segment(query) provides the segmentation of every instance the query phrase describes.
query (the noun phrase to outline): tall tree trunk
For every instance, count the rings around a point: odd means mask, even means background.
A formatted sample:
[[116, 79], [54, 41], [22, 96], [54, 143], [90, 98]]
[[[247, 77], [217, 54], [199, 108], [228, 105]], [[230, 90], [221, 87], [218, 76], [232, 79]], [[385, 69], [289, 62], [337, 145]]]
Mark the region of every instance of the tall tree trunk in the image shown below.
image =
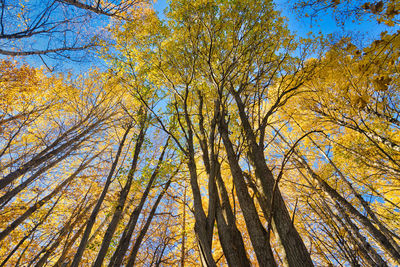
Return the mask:
[[19, 248], [36, 230], [38, 227], [44, 223], [53, 210], [54, 208], [57, 204], [61, 197], [59, 197], [47, 212], [43, 217], [41, 217], [39, 221], [35, 224], [33, 228], [29, 230], [29, 231], [18, 243], [13, 249], [2, 262], [0, 265], [0, 267], [4, 267], [7, 262]]
[[7, 235], [17, 227], [36, 211], [44, 205], [57, 194], [67, 185], [74, 179], [75, 179], [78, 174], [85, 169], [90, 162], [91, 161], [99, 155], [95, 155], [90, 159], [82, 164], [78, 169], [59, 185], [49, 194], [36, 203], [27, 210], [15, 220], [4, 230], [0, 233], [0, 241], [4, 239]]
[[117, 247], [109, 263], [109, 266], [120, 266], [122, 262], [126, 252], [128, 250], [132, 235], [136, 225], [137, 221], [146, 201], [152, 187], [157, 177], [162, 163], [164, 159], [165, 153], [168, 145], [169, 139], [168, 138], [162, 152], [159, 157], [157, 164], [151, 176], [143, 193], [139, 204], [135, 208], [133, 212], [131, 213], [129, 221], [124, 230]]
[[[171, 183], [173, 176], [167, 181], [162, 191], [159, 195], [154, 204], [147, 219], [145, 224], [141, 230], [136, 240], [135, 241], [129, 257], [128, 260], [127, 267], [134, 266], [134, 265], [136, 258], [138, 252], [142, 241], [145, 236], [159, 204], [165, 193], [168, 189]], [[115, 265], [118, 266], [120, 265]]]
[[77, 147], [78, 146], [74, 146], [65, 153], [60, 157], [49, 162], [34, 173], [27, 179], [17, 186], [2, 196], [0, 198], [0, 203], [1, 207], [0, 208], [2, 208], [15, 196], [43, 174], [50, 169], [55, 166], [66, 158], [73, 152], [74, 152]]
[[182, 205], [183, 207], [182, 229], [181, 248], [180, 267], [184, 267], [185, 265], [185, 252], [186, 254], [185, 248], [186, 230], [186, 200], [187, 190], [186, 181], [185, 179], [184, 192], [184, 197]]
[[125, 132], [121, 141], [113, 163], [110, 170], [105, 183], [101, 194], [98, 199], [96, 204], [92, 211], [92, 212], [86, 225], [85, 231], [81, 240], [73, 261], [70, 267], [78, 267], [80, 261], [87, 244], [88, 239], [92, 229], [95, 223], [96, 218], [101, 207], [103, 201], [108, 191], [110, 185], [121, 154], [123, 149], [126, 138], [132, 126], [130, 124]]
[[49, 248], [45, 248], [40, 252], [37, 255], [31, 262], [30, 264], [33, 264], [36, 260], [43, 253], [44, 253], [42, 257], [38, 260], [35, 266], [40, 267], [46, 264], [47, 260], [50, 256], [53, 253], [68, 234], [77, 225], [82, 221], [87, 213], [90, 209], [91, 205], [90, 204], [85, 207], [86, 208], [82, 208], [81, 212], [77, 212], [77, 213], [74, 219], [71, 215], [70, 220], [66, 223], [59, 233], [59, 235], [55, 240], [50, 246]]
[[[186, 136], [187, 142], [187, 148], [186, 155], [188, 159], [187, 165], [189, 170], [190, 178], [190, 182], [194, 203], [195, 229], [196, 236], [198, 243], [200, 257], [202, 266], [213, 267], [217, 266], [213, 258], [212, 253], [212, 243], [209, 241], [212, 240], [212, 229], [209, 229], [209, 220], [206, 215], [202, 205], [201, 193], [199, 188], [197, 170], [195, 159], [195, 155], [193, 135], [193, 127], [192, 122], [189, 116], [187, 99], [189, 94], [189, 88], [190, 87], [186, 86], [185, 95], [183, 106], [184, 110], [184, 116], [187, 126]], [[215, 216], [210, 214], [209, 214], [209, 216]]]
[[[386, 263], [376, 251], [369, 243], [365, 237], [360, 233], [358, 227], [357, 227], [339, 204], [334, 205], [344, 219], [344, 223], [337, 214], [333, 216], [338, 217], [339, 222], [345, 230], [349, 232], [350, 242], [353, 242], [357, 246], [361, 256], [370, 266], [386, 267], [387, 265]], [[326, 208], [329, 209], [329, 205], [326, 205]], [[332, 215], [335, 212], [331, 211]]]
[[305, 159], [301, 156], [299, 156], [299, 162], [307, 171], [310, 175], [319, 185], [327, 194], [333, 201], [337, 201], [344, 209], [348, 213], [356, 218], [366, 229], [374, 238], [378, 243], [394, 260], [400, 264], [400, 255], [383, 233], [376, 228], [368, 218], [361, 214], [358, 210], [354, 208], [352, 204], [350, 203], [344, 198], [318, 175], [314, 172]]
[[[209, 197], [208, 218], [209, 242], [212, 242], [212, 236], [213, 226], [216, 218], [220, 243], [227, 261], [230, 266], [250, 266], [250, 263], [247, 257], [242, 237], [236, 226], [234, 216], [229, 202], [229, 198], [223, 181], [221, 175], [220, 169], [221, 167], [218, 160], [218, 156], [215, 151], [215, 133], [219, 106], [215, 106], [213, 117], [210, 124], [209, 137], [207, 141], [204, 123], [203, 108], [203, 94], [198, 90], [199, 106], [199, 124], [200, 134], [196, 135], [198, 139], [202, 153], [203, 162], [208, 176], [208, 193]], [[217, 189], [217, 182], [222, 200], [222, 206], [221, 204]]]
[[200, 189], [197, 180], [197, 170], [196, 165], [194, 161], [194, 152], [193, 148], [188, 152], [192, 155], [189, 159], [188, 165], [190, 176], [190, 181], [194, 203], [195, 229], [196, 237], [198, 241], [199, 251], [201, 259], [202, 265], [205, 267], [215, 267], [216, 265], [214, 260], [212, 256], [211, 245], [209, 242], [207, 227], [207, 218], [205, 214], [204, 210], [202, 206]]
[[58, 155], [86, 137], [100, 124], [101, 120], [99, 120], [86, 128], [76, 136], [60, 145], [58, 142], [54, 142], [49, 146], [35, 156], [29, 161], [24, 164], [16, 170], [11, 172], [2, 179], [0, 179], [0, 189], [2, 189], [18, 178], [34, 168], [42, 164]]
[[76, 231], [72, 238], [67, 237], [66, 243], [65, 243], [61, 254], [59, 258], [53, 267], [57, 267], [66, 266], [72, 260], [73, 260], [72, 256], [69, 258], [65, 259], [68, 253], [69, 251], [70, 253], [71, 248], [75, 242], [81, 235], [85, 229], [86, 228], [86, 224], [85, 223], [78, 229], [80, 230]]
[[222, 138], [226, 151], [235, 187], [239, 202], [246, 224], [247, 228], [258, 262], [260, 266], [277, 266], [273, 254], [269, 241], [268, 235], [260, 220], [259, 216], [253, 201], [250, 195], [241, 169], [228, 134], [228, 127], [223, 114], [221, 114], [218, 123], [218, 128]]
[[[266, 200], [267, 206], [264, 207], [272, 217], [272, 223], [273, 229], [280, 241], [284, 249], [285, 257], [284, 265], [291, 266], [313, 266], [313, 263], [305, 245], [299, 234], [292, 223], [289, 213], [280, 192], [279, 187], [275, 185], [275, 180], [271, 171], [267, 166], [263, 150], [263, 143], [261, 147], [257, 143], [256, 137], [251, 126], [248, 118], [245, 112], [245, 107], [238, 93], [232, 92], [237, 106], [249, 149], [249, 158], [251, 163], [255, 169], [256, 184], [258, 191], [261, 195]], [[274, 197], [273, 206], [271, 207], [267, 204], [272, 202], [272, 195], [275, 194]]]
[[97, 267], [101, 267], [107, 252], [113, 236], [121, 217], [124, 208], [125, 202], [129, 193], [133, 178], [137, 165], [143, 142], [145, 137], [147, 125], [147, 114], [144, 114], [140, 127], [140, 131], [135, 144], [134, 155], [132, 160], [131, 167], [128, 173], [126, 182], [124, 187], [120, 193], [119, 198], [117, 202], [118, 204], [114, 212], [113, 217], [107, 229], [105, 234], [99, 251], [96, 259], [93, 266]]
[[[208, 176], [208, 192], [209, 196], [208, 221], [208, 229], [212, 234], [215, 218], [216, 219], [220, 243], [227, 261], [230, 266], [250, 266], [250, 263], [247, 257], [242, 237], [236, 226], [234, 216], [229, 202], [229, 198], [223, 181], [221, 175], [221, 167], [218, 159], [218, 155], [215, 151], [215, 143], [218, 112], [219, 107], [217, 104], [214, 108], [214, 113], [210, 125], [209, 137], [207, 141], [204, 123], [203, 106], [203, 96], [198, 89], [199, 107], [199, 123], [200, 135], [197, 135], [202, 153], [203, 162]], [[217, 182], [223, 204], [221, 205], [217, 187]], [[209, 242], [212, 242], [212, 235], [211, 233], [209, 236]]]
[[215, 139], [216, 119], [216, 115], [215, 110], [213, 118], [211, 122], [209, 136], [209, 142], [207, 142], [207, 137], [204, 124], [203, 105], [203, 96], [200, 90], [197, 90], [199, 101], [199, 106], [198, 111], [199, 121], [198, 125], [200, 134], [196, 134], [197, 138], [199, 142], [202, 153], [203, 162], [208, 176], [208, 211], [207, 220], [208, 242], [212, 244], [214, 226], [215, 222], [217, 199], [217, 192], [215, 178], [216, 173], [216, 169], [215, 158], [217, 158], [214, 147]]
[[396, 241], [395, 241], [393, 237], [395, 235], [388, 229], [386, 227], [378, 218], [374, 211], [373, 211], [368, 203], [364, 199], [355, 189], [352, 184], [345, 176], [341, 171], [326, 153], [322, 150], [320, 146], [319, 146], [310, 138], [313, 143], [323, 154], [333, 168], [334, 168], [338, 175], [341, 180], [345, 183], [356, 198], [359, 201], [366, 212], [379, 228], [379, 229], [386, 237], [392, 245], [396, 250], [396, 251], [400, 253], [400, 248]]
[[234, 215], [229, 201], [229, 197], [226, 189], [225, 184], [221, 176], [219, 162], [216, 176], [217, 184], [219, 191], [221, 202], [218, 198], [216, 217], [219, 237], [223, 251], [229, 266], [241, 266], [245, 267], [248, 266], [252, 266], [247, 256], [245, 246], [240, 232], [236, 226], [236, 220]]

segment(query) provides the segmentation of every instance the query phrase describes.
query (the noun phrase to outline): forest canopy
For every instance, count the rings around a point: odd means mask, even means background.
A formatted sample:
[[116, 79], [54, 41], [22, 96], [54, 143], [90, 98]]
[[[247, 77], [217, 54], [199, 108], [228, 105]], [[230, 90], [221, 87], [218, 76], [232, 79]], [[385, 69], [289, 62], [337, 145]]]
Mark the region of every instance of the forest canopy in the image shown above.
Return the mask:
[[[292, 0], [284, 5], [270, 0], [171, 0], [163, 13], [154, 2], [146, 0], [2, 0], [0, 10], [0, 266], [319, 266], [400, 266], [400, 75], [400, 1], [394, 0], [369, 2], [348, 0]], [[323, 24], [335, 22], [337, 32], [318, 31], [314, 23]], [[309, 27], [311, 34], [303, 36], [292, 31], [297, 27]], [[364, 36], [370, 26], [374, 25], [374, 35]]]

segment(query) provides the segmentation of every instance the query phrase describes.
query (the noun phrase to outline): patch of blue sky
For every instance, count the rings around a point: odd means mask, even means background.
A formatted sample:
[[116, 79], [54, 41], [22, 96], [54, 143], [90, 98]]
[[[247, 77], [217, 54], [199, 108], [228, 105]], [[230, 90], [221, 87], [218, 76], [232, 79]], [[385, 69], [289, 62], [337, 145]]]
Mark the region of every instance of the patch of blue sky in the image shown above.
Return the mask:
[[168, 6], [167, 0], [156, 0], [153, 5], [154, 9], [158, 12], [158, 16], [159, 15], [161, 19], [164, 19], [165, 17], [164, 13], [166, 9]]
[[335, 20], [335, 15], [331, 9], [324, 11], [322, 11], [314, 17], [309, 16], [307, 13], [312, 11], [305, 9], [301, 14], [296, 12], [293, 8], [294, 2], [281, 0], [274, 0], [276, 7], [287, 20], [289, 29], [295, 34], [301, 37], [308, 37], [309, 33], [316, 35], [321, 34], [325, 36], [331, 35], [332, 36], [338, 38], [345, 36], [350, 37], [355, 37], [356, 45], [363, 47], [367, 46], [372, 41], [378, 38], [382, 31], [386, 31], [391, 32], [395, 31], [394, 27], [388, 27], [383, 24], [379, 24], [374, 18], [370, 18], [367, 13], [359, 18], [351, 17], [343, 18], [343, 26], [340, 22]]
[[[21, 51], [30, 52], [48, 50], [61, 48], [82, 47], [90, 43], [93, 39], [102, 34], [104, 28], [109, 22], [109, 17], [94, 15], [85, 10], [71, 6], [66, 6], [59, 2], [55, 1], [31, 0], [29, 1], [5, 1], [5, 12], [2, 20], [1, 29], [3, 37], [0, 40], [0, 49], [6, 51], [17, 52]], [[90, 68], [99, 64], [99, 62], [93, 54], [85, 49], [81, 51], [75, 51], [58, 52], [39, 56], [39, 55], [16, 57], [14, 59], [21, 63], [25, 63], [37, 67], [42, 66], [49, 69], [59, 71], [70, 71], [74, 73], [79, 73], [87, 71]], [[1, 55], [0, 58], [7, 58], [7, 56]]]
[[[0, 45], [3, 49], [12, 46], [28, 50], [39, 50], [55, 48], [57, 46], [49, 45], [49, 40], [58, 45], [76, 45], [85, 41], [89, 40], [95, 36], [101, 34], [102, 28], [108, 24], [108, 17], [93, 15], [85, 17], [86, 12], [73, 7], [67, 9], [54, 6], [46, 28], [60, 21], [67, 16], [71, 20], [64, 26], [60, 27], [57, 35], [48, 36], [47, 34], [33, 38], [24, 38], [11, 44], [10, 40], [2, 39]], [[329, 13], [322, 14], [317, 22], [312, 22], [310, 18], [305, 16], [301, 17], [293, 12], [292, 4], [282, 0], [275, 0], [276, 8], [288, 19], [288, 26], [291, 31], [301, 37], [305, 37], [311, 32], [315, 34], [321, 33], [325, 35], [329, 34], [342, 36], [351, 33], [356, 34], [360, 40], [369, 40], [376, 39], [383, 30], [394, 30], [377, 23], [375, 20], [353, 21], [346, 21], [343, 28], [337, 25], [333, 15]], [[44, 66], [45, 62], [50, 68], [62, 66], [63, 71], [67, 70], [77, 74], [82, 73], [93, 67], [104, 69], [108, 67], [103, 60], [98, 58], [95, 53], [84, 53], [77, 54], [75, 50], [73, 54], [64, 53], [64, 57], [34, 56], [18, 59], [34, 66]], [[4, 18], [8, 18], [4, 27], [6, 32], [13, 33], [17, 32], [17, 26], [23, 24], [23, 19], [20, 19], [13, 23], [9, 19], [16, 18], [21, 9], [20, 5], [8, 4], [11, 8], [6, 12], [10, 13]], [[25, 9], [31, 8], [30, 16], [31, 24], [35, 21], [35, 17], [46, 9], [46, 4], [38, 0], [29, 1]], [[164, 10], [169, 6], [169, 1], [165, 0], [159, 0], [154, 2], [153, 6], [158, 13], [161, 19], [165, 19]]]

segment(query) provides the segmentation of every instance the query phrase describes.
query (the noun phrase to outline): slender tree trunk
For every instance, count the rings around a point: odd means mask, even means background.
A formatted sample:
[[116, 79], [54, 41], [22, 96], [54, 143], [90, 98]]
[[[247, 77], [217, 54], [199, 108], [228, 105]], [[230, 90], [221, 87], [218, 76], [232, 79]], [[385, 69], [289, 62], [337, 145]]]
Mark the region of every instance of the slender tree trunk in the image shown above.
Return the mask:
[[53, 210], [54, 208], [57, 204], [60, 198], [61, 197], [59, 197], [52, 206], [47, 212], [45, 216], [41, 217], [38, 223], [36, 223], [34, 227], [22, 238], [14, 248], [7, 256], [2, 262], [0, 265], [0, 267], [4, 267], [7, 262], [19, 248], [36, 230], [38, 227], [44, 223]]
[[218, 128], [222, 138], [226, 151], [236, 191], [246, 224], [252, 244], [260, 266], [277, 266], [272, 251], [267, 233], [260, 220], [254, 203], [250, 196], [242, 171], [239, 165], [238, 161], [228, 134], [228, 128], [223, 114], [221, 115], [218, 122]]
[[186, 182], [185, 180], [184, 193], [184, 197], [182, 205], [183, 206], [182, 231], [181, 252], [180, 263], [180, 267], [184, 267], [185, 265], [185, 252], [186, 254], [185, 248], [186, 230], [186, 197], [187, 191]]
[[90, 209], [91, 205], [89, 205], [83, 209], [82, 208], [82, 212], [78, 212], [74, 220], [71, 216], [71, 218], [64, 226], [61, 230], [59, 235], [55, 240], [50, 246], [49, 248], [45, 248], [40, 252], [37, 255], [31, 262], [30, 265], [34, 263], [39, 256], [43, 253], [45, 254], [39, 259], [35, 265], [36, 267], [40, 267], [46, 264], [47, 260], [54, 251], [55, 251], [62, 241], [72, 229], [81, 222], [86, 214]]
[[[344, 229], [350, 233], [350, 242], [353, 242], [357, 246], [362, 258], [371, 266], [387, 267], [386, 263], [376, 251], [369, 243], [364, 236], [361, 235], [357, 226], [353, 222], [349, 216], [348, 216], [340, 205], [336, 204], [335, 206], [344, 220], [344, 222], [339, 218], [338, 219], [339, 222]], [[329, 209], [329, 205], [326, 205], [326, 208]], [[334, 215], [333, 211], [330, 212]]]
[[27, 210], [15, 220], [4, 230], [0, 233], [0, 241], [2, 240], [11, 232], [23, 222], [31, 215], [37, 210], [43, 206], [44, 205], [57, 194], [77, 176], [80, 172], [86, 168], [90, 161], [97, 157], [99, 155], [96, 155], [90, 159], [83, 164], [72, 174], [64, 181], [59, 185], [49, 194], [36, 203]]
[[162, 191], [159, 195], [155, 203], [154, 203], [149, 215], [147, 219], [145, 224], [141, 230], [134, 244], [129, 257], [128, 262], [126, 266], [128, 267], [135, 266], [134, 264], [136, 259], [137, 254], [139, 250], [141, 243], [146, 234], [152, 220], [155, 214], [157, 208], [166, 191], [167, 191], [171, 183], [172, 177], [167, 181]]
[[63, 155], [60, 157], [50, 162], [44, 166], [43, 166], [37, 171], [33, 174], [27, 179], [23, 182], [2, 196], [0, 198], [0, 204], [2, 209], [9, 201], [30, 184], [43, 174], [50, 169], [55, 166], [70, 155], [75, 149], [77, 147], [73, 147]]
[[184, 115], [187, 126], [187, 130], [185, 134], [187, 139], [187, 147], [186, 155], [188, 159], [187, 165], [189, 170], [190, 178], [190, 182], [194, 203], [195, 229], [196, 236], [198, 243], [200, 257], [202, 266], [206, 267], [215, 267], [216, 265], [215, 261], [212, 255], [212, 244], [210, 241], [210, 235], [212, 237], [212, 233], [210, 233], [209, 224], [209, 220], [206, 215], [202, 205], [201, 194], [198, 182], [197, 169], [195, 159], [195, 155], [193, 135], [193, 128], [191, 120], [189, 116], [188, 108], [187, 104], [187, 100], [189, 93], [189, 89], [187, 85], [185, 92], [184, 109]]
[[67, 240], [62, 251], [61, 255], [53, 267], [59, 267], [66, 266], [72, 260], [73, 260], [72, 256], [66, 260], [65, 259], [68, 253], [75, 242], [81, 235], [84, 231], [86, 227], [86, 224], [82, 224], [82, 225], [76, 233], [69, 239], [67, 236]]
[[226, 189], [225, 184], [222, 179], [220, 171], [220, 166], [218, 163], [218, 166], [216, 178], [220, 196], [221, 198], [221, 203], [218, 199], [217, 206], [217, 211], [216, 213], [218, 232], [222, 248], [227, 261], [229, 266], [241, 266], [245, 267], [248, 266], [252, 266], [247, 256], [244, 243], [240, 231], [237, 229], [234, 215], [229, 201], [229, 197]]
[[257, 143], [256, 137], [250, 124], [246, 114], [244, 105], [238, 93], [233, 92], [234, 97], [238, 108], [240, 117], [249, 148], [249, 158], [251, 163], [255, 169], [256, 183], [258, 191], [262, 197], [266, 199], [266, 203], [272, 203], [272, 194], [275, 194], [273, 203], [273, 207], [268, 206], [264, 207], [272, 217], [272, 223], [273, 229], [280, 241], [284, 249], [285, 257], [285, 265], [291, 266], [313, 266], [313, 263], [305, 245], [299, 234], [293, 224], [285, 203], [277, 186], [275, 191], [275, 180], [271, 171], [267, 166], [262, 146], [260, 147]]
[[373, 114], [382, 119], [386, 119], [385, 120], [398, 126], [400, 126], [400, 121], [396, 118], [389, 116], [385, 114], [383, 114], [374, 109], [372, 109], [368, 107], [365, 108], [365, 109], [367, 113]]
[[345, 183], [353, 194], [359, 201], [364, 209], [370, 217], [376, 224], [379, 228], [379, 229], [386, 237], [399, 254], [400, 252], [400, 248], [396, 241], [393, 238], [393, 233], [388, 229], [386, 227], [378, 218], [375, 213], [361, 195], [356, 191], [351, 183], [339, 169], [336, 165], [320, 147], [312, 140], [313, 144], [317, 146], [318, 148], [323, 154], [330, 164], [335, 170], [338, 174], [340, 179]]
[[331, 119], [337, 124], [353, 130], [359, 133], [364, 135], [369, 139], [378, 143], [381, 143], [397, 152], [400, 152], [400, 145], [395, 142], [394, 141], [382, 136], [371, 130], [367, 129], [363, 129], [357, 124], [355, 125], [348, 122], [344, 120], [337, 118], [333, 118], [324, 112], [317, 112], [320, 114], [326, 117]]
[[214, 159], [218, 157], [215, 155], [214, 146], [215, 139], [216, 119], [216, 113], [214, 112], [213, 118], [211, 122], [209, 136], [209, 142], [207, 142], [207, 137], [204, 124], [203, 105], [203, 96], [200, 90], [197, 91], [199, 102], [199, 109], [198, 107], [199, 115], [199, 121], [198, 125], [200, 134], [196, 134], [198, 140], [202, 151], [202, 155], [203, 161], [208, 177], [208, 209], [207, 222], [208, 242], [212, 244], [213, 235], [214, 231], [214, 226], [216, 217], [217, 193], [215, 178], [216, 172], [216, 165]]
[[197, 176], [196, 165], [194, 161], [194, 152], [193, 148], [188, 152], [192, 155], [189, 159], [188, 165], [190, 176], [190, 181], [194, 203], [195, 229], [196, 237], [198, 241], [199, 251], [203, 267], [215, 267], [216, 265], [214, 260], [212, 256], [211, 245], [209, 242], [207, 227], [207, 218], [205, 214], [204, 210], [202, 206], [200, 189], [197, 180]]
[[92, 132], [101, 121], [97, 121], [88, 127], [72, 139], [68, 140], [60, 146], [55, 142], [51, 145], [45, 149], [26, 163], [24, 164], [16, 170], [10, 173], [0, 180], [0, 189], [2, 189], [21, 176], [26, 173], [30, 170], [42, 164], [58, 155], [81, 140], [85, 138], [88, 134]]
[[101, 194], [93, 210], [87, 223], [86, 228], [77, 251], [75, 255], [74, 259], [70, 267], [78, 267], [80, 261], [87, 244], [87, 242], [94, 224], [99, 211], [101, 207], [103, 201], [108, 191], [110, 185], [121, 154], [123, 149], [126, 138], [132, 126], [130, 124], [125, 132], [121, 141], [113, 163], [110, 170]]
[[113, 236], [121, 217], [124, 207], [126, 199], [130, 190], [136, 168], [138, 162], [139, 156], [145, 136], [147, 124], [147, 114], [143, 114], [143, 120], [140, 127], [140, 132], [137, 138], [132, 162], [131, 167], [129, 171], [125, 185], [121, 192], [118, 200], [118, 204], [114, 212], [113, 217], [107, 229], [105, 234], [99, 251], [96, 259], [93, 265], [95, 267], [101, 267], [107, 252]]
[[[236, 226], [234, 216], [229, 202], [229, 198], [223, 181], [221, 175], [220, 169], [221, 167], [218, 160], [218, 156], [215, 152], [215, 133], [219, 106], [214, 106], [214, 113], [210, 124], [209, 139], [207, 141], [204, 123], [203, 108], [203, 96], [200, 90], [198, 90], [199, 106], [199, 124], [200, 134], [196, 135], [198, 139], [202, 153], [203, 162], [208, 176], [208, 191], [209, 199], [207, 223], [207, 228], [209, 232], [209, 242], [212, 242], [213, 225], [216, 219], [217, 221], [218, 233], [223, 251], [229, 265], [232, 266], [251, 266], [246, 254], [242, 237]], [[218, 182], [221, 196], [223, 199], [221, 207], [217, 189], [217, 184]]]
[[128, 250], [132, 235], [136, 225], [137, 221], [146, 201], [152, 187], [157, 177], [162, 163], [164, 159], [165, 153], [168, 145], [169, 137], [166, 143], [160, 156], [159, 157], [157, 164], [153, 172], [143, 193], [139, 204], [135, 208], [131, 215], [128, 223], [125, 228], [118, 245], [109, 263], [109, 266], [116, 266], [116, 267], [120, 266], [122, 262], [126, 252]]
[[[345, 229], [348, 234], [348, 240], [356, 246], [358, 250], [358, 252], [365, 262], [369, 264], [368, 266], [387, 266], [386, 264], [380, 256], [376, 251], [369, 243], [364, 236], [360, 233], [358, 228], [355, 224], [340, 205], [336, 202], [333, 203], [335, 208], [339, 214], [335, 214], [335, 213], [325, 199], [324, 195], [320, 193], [321, 191], [317, 190], [307, 177], [300, 171], [299, 172], [305, 179], [313, 190], [315, 190], [320, 195], [323, 207], [319, 207], [319, 209], [324, 212], [314, 211], [317, 214], [324, 220], [332, 221], [332, 217]], [[324, 215], [325, 211], [329, 215]]]
[[400, 264], [400, 255], [383, 233], [376, 228], [368, 218], [363, 215], [356, 209], [344, 198], [335, 190], [331, 187], [318, 175], [314, 172], [303, 157], [299, 155], [299, 160], [300, 164], [304, 167], [314, 180], [316, 180], [321, 188], [326, 192], [333, 201], [337, 201], [344, 209], [348, 213], [356, 218], [366, 229], [374, 238], [378, 243], [394, 260]]

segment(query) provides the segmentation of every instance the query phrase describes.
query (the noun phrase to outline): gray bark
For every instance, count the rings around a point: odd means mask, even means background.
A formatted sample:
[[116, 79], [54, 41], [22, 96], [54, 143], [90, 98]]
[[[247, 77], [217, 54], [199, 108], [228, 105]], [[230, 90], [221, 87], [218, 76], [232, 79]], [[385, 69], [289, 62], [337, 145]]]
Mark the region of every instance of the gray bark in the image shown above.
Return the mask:
[[263, 151], [263, 147], [260, 147], [257, 143], [256, 137], [250, 124], [246, 114], [244, 105], [238, 93], [232, 92], [234, 96], [239, 112], [240, 117], [249, 148], [249, 158], [251, 163], [255, 169], [256, 185], [261, 197], [265, 198], [266, 202], [264, 203], [272, 203], [272, 194], [275, 194], [273, 203], [273, 207], [265, 206], [264, 209], [268, 211], [269, 214], [272, 214], [273, 229], [279, 239], [284, 249], [285, 255], [285, 265], [292, 266], [313, 266], [313, 263], [305, 245], [299, 234], [293, 224], [286, 206], [278, 187], [274, 190], [275, 184], [275, 180], [271, 171], [268, 167], [266, 163]]
[[109, 263], [109, 266], [120, 266], [122, 262], [126, 252], [128, 249], [132, 236], [134, 230], [136, 226], [137, 221], [146, 201], [152, 187], [157, 177], [162, 163], [164, 159], [165, 153], [168, 145], [169, 139], [168, 138], [162, 152], [159, 157], [157, 164], [151, 176], [143, 193], [139, 204], [135, 208], [131, 214], [129, 221], [124, 230], [117, 247]]
[[99, 211], [103, 201], [108, 191], [110, 185], [121, 154], [127, 136], [131, 128], [131, 125], [129, 125], [123, 136], [121, 141], [113, 163], [110, 170], [105, 183], [101, 194], [94, 208], [93, 209], [88, 221], [86, 225], [85, 231], [81, 240], [73, 261], [70, 267], [78, 267], [80, 261], [87, 244], [87, 242]]
[[250, 267], [251, 264], [247, 256], [245, 246], [243, 241], [242, 236], [236, 225], [236, 219], [233, 213], [226, 188], [221, 176], [219, 163], [216, 176], [217, 184], [221, 200], [218, 199], [217, 206], [216, 218], [219, 236], [222, 248], [227, 261], [229, 266], [237, 266]]
[[354, 208], [352, 204], [350, 203], [344, 198], [318, 175], [314, 172], [303, 157], [299, 156], [299, 160], [302, 166], [304, 167], [314, 180], [316, 180], [321, 188], [326, 192], [333, 201], [337, 201], [342, 206], [345, 211], [356, 218], [366, 229], [374, 238], [377, 242], [396, 262], [400, 263], [400, 255], [395, 248], [383, 233], [376, 228], [368, 218], [361, 214], [358, 210]]
[[90, 161], [94, 159], [94, 158], [98, 156], [96, 155], [90, 159], [82, 164], [78, 169], [59, 185], [49, 194], [41, 199], [27, 210], [15, 220], [4, 230], [0, 233], [0, 241], [2, 240], [11, 232], [23, 222], [31, 215], [37, 210], [43, 206], [44, 205], [57, 194], [74, 179], [75, 179], [78, 174], [86, 168]]
[[136, 257], [142, 242], [146, 234], [149, 227], [154, 216], [158, 206], [165, 193], [168, 189], [171, 183], [172, 179], [172, 176], [167, 182], [164, 187], [162, 191], [157, 198], [155, 203], [154, 203], [149, 215], [147, 219], [145, 224], [141, 230], [137, 238], [134, 243], [126, 267], [131, 266], [133, 267], [136, 259]]
[[118, 204], [115, 210], [111, 221], [109, 224], [105, 234], [99, 251], [96, 259], [93, 266], [97, 267], [101, 267], [107, 252], [113, 236], [121, 217], [128, 194], [131, 186], [141, 150], [144, 140], [146, 132], [147, 118], [147, 113], [143, 117], [143, 121], [141, 122], [140, 131], [135, 144], [134, 155], [132, 160], [131, 167], [128, 173], [126, 182], [124, 187], [121, 192], [117, 202]]
[[226, 151], [235, 187], [239, 202], [246, 224], [247, 228], [258, 262], [260, 266], [277, 266], [273, 254], [269, 241], [268, 235], [260, 220], [259, 216], [253, 201], [250, 196], [242, 171], [239, 165], [238, 160], [234, 151], [233, 146], [228, 134], [228, 127], [224, 118], [224, 114], [221, 115], [218, 121], [218, 128], [222, 138]]

